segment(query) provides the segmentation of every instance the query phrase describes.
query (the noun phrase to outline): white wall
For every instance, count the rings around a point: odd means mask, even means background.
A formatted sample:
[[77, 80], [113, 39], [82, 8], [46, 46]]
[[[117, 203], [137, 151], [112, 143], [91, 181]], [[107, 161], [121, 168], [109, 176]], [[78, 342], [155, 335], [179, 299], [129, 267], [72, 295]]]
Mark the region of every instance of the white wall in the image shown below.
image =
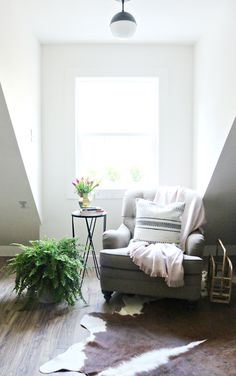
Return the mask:
[[[43, 152], [43, 203], [44, 219], [41, 231], [41, 236], [45, 235], [59, 237], [71, 235], [71, 212], [79, 207], [77, 201], [68, 198], [72, 180], [75, 176], [75, 155], [74, 143], [75, 139], [74, 118], [74, 88], [76, 76], [158, 76], [160, 81], [160, 127], [159, 134], [160, 138], [159, 153], [159, 184], [182, 184], [188, 186], [192, 186], [192, 95], [193, 91], [192, 80], [193, 52], [191, 46], [122, 45], [46, 45], [42, 47], [42, 64]], [[96, 203], [108, 210], [108, 228], [113, 228], [119, 225], [121, 220], [121, 199], [99, 199]], [[83, 234], [84, 229], [80, 228], [79, 235]]]
[[[4, 250], [7, 257], [12, 249], [8, 246], [13, 243], [28, 243], [28, 240], [39, 239], [39, 231], [40, 221], [38, 213], [27, 177], [26, 173], [12, 124], [4, 96], [0, 85], [0, 168], [1, 183], [0, 188], [0, 239], [0, 256]], [[24, 205], [20, 204], [24, 201]], [[3, 248], [4, 245], [8, 247]]]
[[194, 86], [195, 90], [194, 97], [194, 117], [195, 121], [194, 132], [194, 186], [203, 194], [204, 194], [213, 172], [223, 146], [236, 115], [236, 31], [235, 24], [236, 4], [235, 0], [222, 2], [222, 10], [219, 19], [215, 20], [211, 26], [209, 31], [199, 40], [195, 47], [195, 53]]
[[[38, 210], [41, 214], [41, 164], [40, 115], [41, 106], [40, 101], [40, 46], [28, 24], [27, 14], [24, 13], [24, 4], [12, 0], [6, 1], [1, 0], [0, 23], [0, 80], [18, 142], [27, 174]], [[14, 169], [11, 174], [14, 176]]]

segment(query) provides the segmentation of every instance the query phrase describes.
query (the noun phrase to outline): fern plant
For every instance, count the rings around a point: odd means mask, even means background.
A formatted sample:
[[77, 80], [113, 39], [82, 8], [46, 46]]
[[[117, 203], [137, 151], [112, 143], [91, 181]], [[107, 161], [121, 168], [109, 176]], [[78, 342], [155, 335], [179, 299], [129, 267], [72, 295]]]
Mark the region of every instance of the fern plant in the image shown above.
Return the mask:
[[16, 274], [15, 281], [15, 291], [19, 297], [27, 289], [29, 301], [36, 297], [40, 297], [46, 290], [51, 294], [55, 302], [60, 302], [65, 300], [69, 305], [74, 305], [78, 297], [84, 301], [81, 291], [81, 275], [84, 267], [83, 258], [83, 254], [84, 250], [78, 246], [78, 239], [70, 238], [65, 238], [58, 241], [55, 239], [49, 239], [30, 241], [30, 246], [14, 243], [23, 251], [10, 260], [8, 264], [8, 269], [11, 274]]

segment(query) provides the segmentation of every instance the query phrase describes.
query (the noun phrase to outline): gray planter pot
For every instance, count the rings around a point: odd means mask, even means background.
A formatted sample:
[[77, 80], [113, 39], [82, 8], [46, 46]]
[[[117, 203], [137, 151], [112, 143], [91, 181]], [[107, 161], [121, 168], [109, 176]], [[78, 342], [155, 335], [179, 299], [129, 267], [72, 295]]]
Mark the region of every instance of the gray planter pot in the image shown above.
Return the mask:
[[48, 304], [57, 303], [59, 302], [58, 299], [55, 298], [53, 294], [51, 289], [49, 289], [45, 288], [39, 295], [38, 293], [38, 301], [41, 303]]

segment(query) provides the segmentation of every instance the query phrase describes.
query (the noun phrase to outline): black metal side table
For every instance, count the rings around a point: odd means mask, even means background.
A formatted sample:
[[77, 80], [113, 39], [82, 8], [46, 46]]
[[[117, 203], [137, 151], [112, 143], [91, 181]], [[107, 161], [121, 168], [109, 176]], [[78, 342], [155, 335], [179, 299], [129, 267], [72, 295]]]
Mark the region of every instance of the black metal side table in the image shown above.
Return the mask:
[[81, 211], [79, 210], [77, 211], [72, 212], [72, 236], [75, 237], [75, 229], [74, 220], [75, 218], [82, 219], [80, 218], [85, 219], [87, 231], [87, 237], [85, 247], [86, 251], [84, 254], [84, 267], [81, 279], [81, 288], [82, 286], [85, 272], [88, 260], [89, 252], [91, 251], [97, 278], [100, 279], [100, 274], [98, 261], [97, 259], [93, 241], [94, 229], [95, 231], [96, 223], [98, 218], [103, 218], [103, 231], [107, 230], [106, 229], [106, 221], [107, 215], [106, 211]]

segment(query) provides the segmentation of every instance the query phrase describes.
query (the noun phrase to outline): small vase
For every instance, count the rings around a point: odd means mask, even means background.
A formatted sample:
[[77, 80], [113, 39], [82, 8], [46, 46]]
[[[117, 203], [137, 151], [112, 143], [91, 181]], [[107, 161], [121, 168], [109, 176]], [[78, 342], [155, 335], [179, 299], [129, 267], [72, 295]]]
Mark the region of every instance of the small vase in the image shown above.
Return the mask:
[[90, 205], [91, 201], [91, 197], [89, 193], [84, 193], [80, 195], [80, 199], [79, 202], [81, 207], [84, 208], [88, 208]]

